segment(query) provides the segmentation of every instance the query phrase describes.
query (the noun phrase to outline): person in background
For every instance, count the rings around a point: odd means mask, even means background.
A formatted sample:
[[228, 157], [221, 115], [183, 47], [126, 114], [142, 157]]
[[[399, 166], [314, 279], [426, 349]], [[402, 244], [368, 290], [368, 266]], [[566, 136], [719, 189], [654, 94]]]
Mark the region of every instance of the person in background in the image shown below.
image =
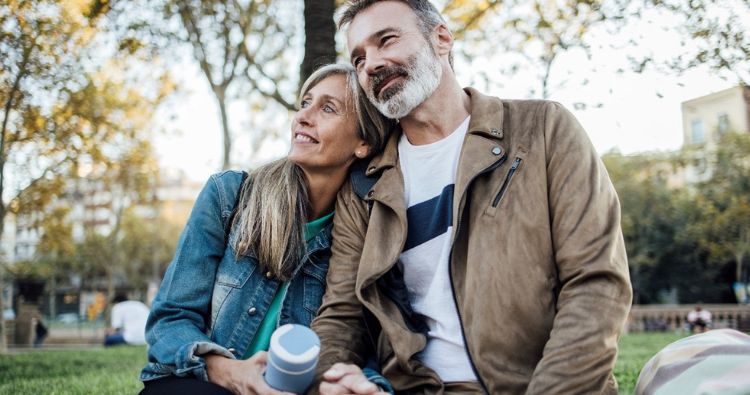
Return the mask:
[[111, 322], [110, 326], [107, 330], [104, 341], [104, 346], [111, 346], [124, 344], [133, 345], [146, 345], [144, 333], [148, 316], [150, 312], [149, 308], [140, 301], [129, 300], [123, 295], [119, 294], [114, 297], [113, 301], [114, 305], [111, 310]]
[[[332, 221], [337, 192], [352, 187], [347, 183], [350, 165], [381, 149], [390, 125], [365, 98], [358, 85], [354, 69], [349, 64], [333, 64], [318, 69], [305, 81], [299, 94], [298, 109], [291, 122], [291, 148], [286, 158], [274, 161], [250, 172], [228, 171], [211, 176], [197, 199], [153, 304], [147, 327], [148, 363], [141, 373], [144, 389], [140, 394], [278, 394], [263, 379], [271, 333], [279, 326], [291, 323], [309, 326], [320, 305], [329, 264]], [[377, 373], [367, 376], [377, 382]]]
[[687, 321], [688, 327], [691, 333], [701, 333], [706, 331], [710, 327], [712, 319], [712, 315], [709, 311], [704, 309], [699, 305], [697, 305], [694, 310], [690, 311], [687, 316]]

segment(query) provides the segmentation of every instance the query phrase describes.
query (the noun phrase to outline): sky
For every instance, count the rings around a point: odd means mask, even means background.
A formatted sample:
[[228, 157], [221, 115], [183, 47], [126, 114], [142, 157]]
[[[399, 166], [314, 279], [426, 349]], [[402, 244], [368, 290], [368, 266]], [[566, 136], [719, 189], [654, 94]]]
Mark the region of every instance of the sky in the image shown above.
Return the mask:
[[[681, 102], [732, 87], [735, 83], [705, 69], [694, 69], [679, 75], [648, 69], [642, 73], [630, 72], [624, 53], [651, 53], [666, 58], [681, 51], [678, 33], [665, 27], [664, 20], [656, 19], [632, 24], [614, 34], [603, 29], [592, 32], [592, 58], [588, 58], [580, 51], [569, 51], [556, 61], [552, 74], [553, 89], [549, 98], [562, 103], [577, 117], [600, 154], [614, 149], [626, 154], [639, 152], [677, 150], [682, 144]], [[178, 100], [174, 100], [159, 122], [165, 132], [156, 137], [157, 153], [163, 168], [184, 171], [191, 180], [202, 181], [221, 168], [222, 148], [219, 112], [205, 79], [196, 65], [186, 60], [174, 72], [183, 89]], [[503, 98], [529, 98], [529, 89], [539, 83], [533, 72], [502, 75], [497, 67], [503, 60], [502, 56], [476, 59], [470, 64], [457, 62], [457, 79], [464, 85], [474, 84], [476, 73], [483, 71], [497, 80], [478, 88], [486, 93]], [[248, 127], [248, 117], [253, 116], [240, 102], [230, 108], [231, 129], [238, 138], [233, 153], [233, 167], [243, 168], [283, 156], [288, 148], [288, 141], [272, 142], [263, 147], [256, 156], [249, 158], [243, 147], [242, 131]], [[282, 112], [269, 121], [287, 133], [290, 117]], [[578, 110], [574, 104], [580, 102], [601, 104]], [[636, 48], [627, 44], [631, 39], [640, 44]]]

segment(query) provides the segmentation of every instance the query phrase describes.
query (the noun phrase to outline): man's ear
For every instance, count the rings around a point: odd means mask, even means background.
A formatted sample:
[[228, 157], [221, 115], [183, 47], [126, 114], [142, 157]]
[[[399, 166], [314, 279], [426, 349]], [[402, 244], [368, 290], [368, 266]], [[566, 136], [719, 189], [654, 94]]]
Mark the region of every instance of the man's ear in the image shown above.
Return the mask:
[[440, 57], [443, 55], [448, 56], [452, 50], [453, 44], [453, 38], [452, 34], [445, 23], [439, 23], [435, 28], [433, 37], [435, 38], [435, 49]]

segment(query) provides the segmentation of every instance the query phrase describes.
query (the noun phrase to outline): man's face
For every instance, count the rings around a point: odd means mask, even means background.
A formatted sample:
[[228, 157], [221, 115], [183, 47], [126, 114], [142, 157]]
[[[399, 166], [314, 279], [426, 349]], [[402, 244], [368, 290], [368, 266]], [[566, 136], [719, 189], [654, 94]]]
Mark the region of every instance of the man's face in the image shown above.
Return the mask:
[[347, 34], [352, 64], [356, 67], [359, 81], [370, 101], [386, 116], [393, 119], [403, 118], [411, 112], [434, 93], [441, 81], [442, 71], [440, 61], [431, 42], [425, 39], [419, 27], [419, 23], [415, 14], [406, 4], [393, 1], [384, 1], [373, 5], [358, 14], [351, 23]]

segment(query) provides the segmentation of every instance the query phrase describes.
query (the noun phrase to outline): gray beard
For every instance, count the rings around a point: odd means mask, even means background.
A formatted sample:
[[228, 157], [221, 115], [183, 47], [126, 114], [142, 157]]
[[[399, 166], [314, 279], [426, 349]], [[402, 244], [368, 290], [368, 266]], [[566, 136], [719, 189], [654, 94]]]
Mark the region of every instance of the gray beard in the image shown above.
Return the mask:
[[394, 93], [381, 92], [382, 100], [376, 97], [370, 88], [367, 92], [367, 97], [380, 112], [388, 118], [397, 120], [406, 116], [433, 94], [441, 81], [442, 69], [438, 58], [430, 46], [424, 46], [419, 52], [410, 58], [407, 68], [407, 75], [403, 83], [398, 86], [391, 87]]

